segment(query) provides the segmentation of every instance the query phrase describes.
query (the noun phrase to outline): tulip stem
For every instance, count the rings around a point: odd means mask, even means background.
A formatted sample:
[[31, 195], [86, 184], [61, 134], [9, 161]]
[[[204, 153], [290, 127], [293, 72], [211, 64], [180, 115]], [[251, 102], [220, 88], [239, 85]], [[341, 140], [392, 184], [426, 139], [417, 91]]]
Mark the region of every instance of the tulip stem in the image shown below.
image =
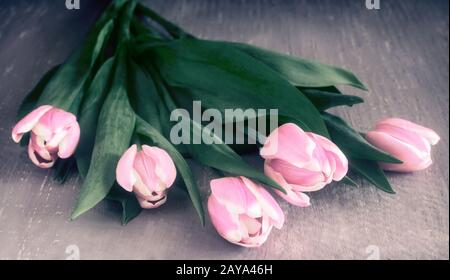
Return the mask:
[[136, 133], [134, 133], [131, 140], [131, 144], [136, 144], [139, 150], [141, 149], [142, 144], [142, 140], [138, 134]]

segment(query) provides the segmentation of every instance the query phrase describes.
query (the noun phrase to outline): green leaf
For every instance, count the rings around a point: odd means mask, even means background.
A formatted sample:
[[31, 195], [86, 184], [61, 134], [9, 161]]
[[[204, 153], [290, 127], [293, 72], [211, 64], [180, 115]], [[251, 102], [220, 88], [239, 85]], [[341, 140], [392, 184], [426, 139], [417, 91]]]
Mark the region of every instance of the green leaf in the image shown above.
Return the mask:
[[318, 90], [329, 93], [336, 94], [342, 94], [342, 93], [336, 86], [320, 87], [313, 87], [315, 88], [307, 87], [301, 87], [297, 86], [298, 89], [303, 92], [304, 90], [308, 90], [313, 89]]
[[[309, 87], [326, 87], [338, 85], [350, 85], [367, 91], [367, 88], [354, 74], [347, 70], [341, 68], [291, 56], [245, 44], [239, 43], [235, 43], [223, 42], [224, 45], [229, 44], [251, 55], [271, 67], [296, 86]], [[162, 17], [154, 11], [139, 3], [137, 10], [144, 15], [151, 18], [158, 23], [175, 38], [180, 38], [187, 37], [194, 38], [191, 34]]]
[[160, 112], [161, 110], [168, 118], [169, 114], [164, 106], [158, 106], [160, 99], [156, 88], [153, 79], [138, 65], [133, 61], [129, 61], [129, 90], [133, 107], [139, 116], [156, 129], [161, 132], [162, 128], [160, 120]]
[[142, 135], [147, 137], [152, 140], [153, 144], [165, 150], [170, 155], [174, 162], [179, 172], [185, 183], [188, 192], [192, 202], [200, 218], [202, 225], [206, 224], [205, 223], [205, 215], [203, 207], [199, 190], [191, 170], [189, 166], [181, 154], [177, 150], [159, 131], [149, 124], [142, 119], [138, 118], [137, 128], [137, 132]]
[[75, 113], [78, 111], [78, 107], [82, 100], [86, 84], [91, 74], [91, 69], [95, 62], [99, 54], [99, 50], [102, 49], [113, 28], [113, 21], [110, 20], [96, 33], [97, 23], [83, 47], [73, 55], [70, 58], [65, 64], [61, 66], [47, 85], [38, 102], [38, 106], [48, 104]]
[[81, 131], [82, 131], [77, 149], [75, 155], [77, 162], [78, 171], [82, 178], [85, 178], [89, 169], [92, 152], [94, 147], [98, 118], [101, 109], [106, 96], [110, 89], [113, 71], [114, 59], [110, 57], [101, 67], [94, 78], [89, 89], [87, 91], [85, 100], [80, 111], [79, 123]]
[[350, 95], [338, 94], [331, 92], [313, 88], [304, 88], [299, 90], [314, 104], [319, 111], [324, 111], [328, 109], [333, 107], [345, 105], [350, 107], [356, 104], [363, 103], [364, 101], [363, 99], [357, 96]]
[[352, 179], [348, 176], [345, 176], [340, 182], [347, 185], [354, 187], [359, 187], [359, 185]]
[[125, 190], [116, 184], [115, 184], [108, 195], [107, 199], [120, 203], [122, 208], [122, 226], [127, 224], [141, 213], [142, 209], [134, 194], [135, 193], [125, 191]]
[[264, 109], [278, 109], [279, 114], [291, 117], [305, 130], [328, 136], [327, 131], [318, 111], [311, 102], [294, 87], [280, 77], [278, 73], [252, 57], [238, 50], [231, 45], [218, 42], [199, 40], [188, 38], [185, 38], [168, 43], [147, 48], [144, 57], [146, 63], [155, 63], [165, 81], [172, 87], [177, 87], [189, 90], [191, 100], [200, 100], [205, 108], [215, 108], [220, 110], [240, 108], [245, 109], [251, 108]]
[[94, 148], [92, 154], [90, 167], [82, 187], [76, 207], [72, 214], [73, 220], [93, 207], [106, 197], [110, 190], [115, 180], [115, 171], [118, 160], [123, 153], [129, 146], [130, 142], [135, 126], [136, 117], [129, 103], [127, 92], [127, 75], [126, 50], [122, 49], [116, 62], [114, 81], [110, 92], [102, 108], [99, 118], [98, 123], [101, 124], [97, 129]]
[[[170, 122], [170, 115], [168, 110], [159, 95], [152, 77], [139, 65], [132, 61], [130, 61], [129, 74], [129, 91], [132, 105], [137, 115], [150, 124], [161, 133], [164, 137], [168, 138], [169, 137], [172, 126]], [[187, 154], [186, 147], [182, 144], [173, 146], [183, 155]]]
[[266, 64], [283, 76], [287, 80], [296, 86], [305, 87], [326, 87], [338, 85], [348, 85], [365, 90], [368, 88], [351, 72], [341, 68], [291, 56], [260, 48], [246, 44], [236, 43], [229, 43]]
[[322, 116], [326, 123], [332, 139], [335, 144], [342, 150], [347, 157], [377, 161], [392, 163], [400, 163], [402, 162], [391, 155], [384, 152], [375, 147], [366, 141], [361, 135], [348, 125], [345, 121], [338, 117], [324, 112]]
[[36, 85], [33, 89], [25, 98], [22, 102], [19, 108], [17, 115], [17, 121], [18, 121], [24, 117], [33, 110], [43, 91], [49, 82], [55, 74], [60, 66], [61, 65], [57, 65], [52, 68], [46, 73], [44, 75], [41, 79]]
[[375, 186], [383, 191], [391, 194], [395, 194], [395, 192], [392, 188], [389, 182], [384, 173], [378, 165], [377, 162], [365, 160], [355, 159], [350, 159], [350, 166], [353, 171], [359, 174], [365, 178]]
[[130, 39], [131, 35], [131, 22], [137, 4], [137, 0], [128, 0], [121, 12], [119, 19], [120, 24], [119, 25], [119, 40], [118, 38], [119, 44], [124, 41], [128, 41]]

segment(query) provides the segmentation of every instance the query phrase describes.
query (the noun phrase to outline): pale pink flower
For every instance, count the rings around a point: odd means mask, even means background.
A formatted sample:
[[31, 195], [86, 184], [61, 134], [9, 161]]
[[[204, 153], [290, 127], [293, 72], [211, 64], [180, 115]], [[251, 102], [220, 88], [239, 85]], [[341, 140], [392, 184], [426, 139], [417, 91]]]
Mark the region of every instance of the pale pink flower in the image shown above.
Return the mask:
[[284, 220], [284, 214], [276, 201], [263, 187], [244, 177], [226, 177], [210, 181], [211, 189], [211, 194], [208, 200], [208, 211], [212, 222], [218, 233], [224, 238], [230, 242], [245, 247], [259, 247], [266, 241], [271, 231], [274, 226], [279, 229], [283, 226]]
[[348, 160], [338, 147], [334, 143], [322, 136], [309, 132], [305, 132], [295, 124], [289, 123], [281, 126], [274, 130], [268, 137], [260, 153], [265, 160], [265, 174], [283, 187], [287, 193], [285, 194], [278, 190], [275, 192], [290, 203], [298, 206], [305, 207], [310, 205], [310, 199], [304, 192], [309, 192], [318, 191], [333, 181], [340, 181], [346, 174], [348, 170]]
[[129, 192], [134, 192], [142, 208], [150, 209], [159, 207], [167, 201], [167, 190], [174, 182], [176, 178], [176, 168], [172, 159], [166, 151], [157, 147], [151, 147], [146, 145], [142, 145], [142, 150], [138, 151], [137, 145], [132, 145], [122, 156], [118, 163], [116, 171], [116, 178], [119, 185]]
[[20, 141], [24, 133], [31, 132], [28, 148], [28, 153], [30, 158], [34, 164], [42, 168], [49, 168], [53, 166], [57, 158], [69, 158], [74, 152], [77, 146], [80, 136], [80, 128], [75, 115], [60, 109], [47, 105], [39, 107], [31, 112], [18, 122], [12, 131], [12, 138], [17, 143]]
[[366, 138], [371, 144], [384, 151], [392, 155], [403, 162], [402, 164], [379, 163], [384, 170], [402, 172], [409, 172], [422, 170], [428, 167], [432, 164], [431, 153], [431, 146], [438, 143], [440, 139], [439, 135], [432, 130], [409, 121], [397, 118], [388, 118], [377, 123], [375, 129], [367, 133]]

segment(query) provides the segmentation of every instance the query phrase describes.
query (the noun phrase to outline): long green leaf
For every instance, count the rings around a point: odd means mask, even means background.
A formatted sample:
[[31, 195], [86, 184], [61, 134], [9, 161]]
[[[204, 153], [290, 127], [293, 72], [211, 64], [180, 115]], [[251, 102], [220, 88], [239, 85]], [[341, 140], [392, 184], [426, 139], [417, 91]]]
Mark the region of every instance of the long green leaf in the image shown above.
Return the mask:
[[89, 169], [92, 152], [94, 147], [98, 118], [101, 109], [106, 96], [109, 91], [113, 72], [114, 59], [112, 58], [103, 64], [93, 80], [92, 84], [88, 90], [80, 112], [79, 123], [82, 132], [75, 156], [77, 161], [77, 168], [82, 178], [85, 178]]
[[230, 43], [240, 50], [245, 52], [269, 66], [294, 85], [302, 87], [326, 87], [340, 85], [348, 85], [365, 90], [367, 90], [367, 88], [354, 74], [347, 70], [341, 68], [291, 56], [245, 44], [237, 43]]
[[215, 108], [220, 110], [237, 108], [278, 109], [279, 114], [289, 116], [307, 131], [312, 131], [328, 137], [327, 131], [318, 111], [311, 102], [294, 87], [280, 77], [278, 73], [259, 61], [229, 45], [211, 41], [198, 40], [190, 38], [183, 38], [166, 44], [149, 47], [144, 54], [144, 59], [149, 62], [155, 63], [165, 81], [171, 86], [189, 89], [192, 100], [200, 100], [206, 108]]
[[[137, 114], [139, 116], [148, 123], [152, 125], [156, 129], [164, 136], [168, 138], [170, 134], [171, 125], [170, 124], [170, 115], [157, 90], [152, 77], [139, 65], [133, 61], [130, 61], [129, 74], [129, 90], [133, 108]], [[186, 147], [181, 144], [173, 146], [183, 155], [187, 155]]]
[[181, 154], [177, 150], [159, 131], [149, 124], [143, 120], [139, 118], [137, 125], [137, 132], [142, 135], [147, 137], [152, 140], [153, 144], [167, 151], [173, 160], [179, 172], [185, 183], [188, 192], [192, 202], [200, 218], [202, 225], [206, 224], [205, 223], [205, 215], [202, 203], [200, 194], [195, 180], [191, 170], [189, 166]]
[[[249, 54], [268, 65], [275, 70], [292, 83], [297, 86], [306, 87], [326, 87], [338, 85], [350, 85], [367, 91], [367, 88], [354, 74], [347, 70], [337, 67], [287, 55], [245, 44], [239, 43], [233, 43], [223, 42], [223, 45], [230, 44], [239, 49]], [[175, 38], [181, 38], [186, 37], [193, 38], [195, 37], [171, 22], [162, 17], [154, 11], [139, 3], [137, 10], [144, 15], [154, 20], [164, 28]]]
[[389, 182], [384, 173], [380, 168], [377, 163], [377, 162], [365, 160], [355, 159], [350, 159], [350, 166], [353, 171], [359, 174], [365, 178], [375, 186], [381, 190], [391, 194], [395, 194], [395, 192], [392, 188]]
[[314, 104], [319, 111], [324, 111], [328, 109], [333, 107], [345, 105], [350, 107], [356, 104], [363, 103], [364, 101], [363, 99], [357, 96], [350, 95], [338, 94], [331, 92], [313, 88], [303, 88], [305, 89], [300, 89], [303, 94]]
[[137, 4], [137, 0], [128, 0], [126, 4], [122, 10], [121, 11], [119, 18], [119, 40], [118, 38], [119, 43], [123, 41], [127, 41], [130, 39], [131, 35], [131, 23], [135, 9]]
[[129, 103], [127, 92], [127, 70], [126, 55], [125, 51], [120, 51], [119, 57], [116, 62], [116, 67], [113, 86], [103, 106], [100, 114], [98, 123], [101, 124], [97, 129], [94, 148], [92, 154], [91, 163], [86, 177], [83, 184], [76, 207], [72, 214], [72, 219], [76, 218], [96, 205], [107, 196], [115, 180], [115, 171], [118, 160], [123, 153], [129, 146], [135, 126], [136, 116]]
[[340, 182], [347, 185], [354, 187], [359, 187], [357, 183], [352, 179], [348, 176], [345, 176]]
[[301, 87], [297, 86], [298, 89], [303, 92], [305, 90], [309, 90], [313, 89], [333, 94], [343, 94], [336, 86], [318, 87], [312, 87], [314, 88], [308, 87]]
[[346, 155], [348, 157], [359, 159], [363, 159], [375, 161], [379, 161], [393, 163], [400, 163], [402, 162], [391, 155], [380, 150], [369, 143], [357, 132], [352, 128], [342, 119], [334, 115], [324, 112], [322, 116], [326, 123], [332, 139]]
[[133, 61], [129, 61], [129, 88], [132, 101], [132, 105], [138, 115], [155, 128], [161, 132], [162, 130], [160, 118], [160, 111], [163, 111], [164, 114], [168, 116], [169, 114], [165, 107], [158, 106], [160, 99], [155, 85], [151, 77], [138, 65]]

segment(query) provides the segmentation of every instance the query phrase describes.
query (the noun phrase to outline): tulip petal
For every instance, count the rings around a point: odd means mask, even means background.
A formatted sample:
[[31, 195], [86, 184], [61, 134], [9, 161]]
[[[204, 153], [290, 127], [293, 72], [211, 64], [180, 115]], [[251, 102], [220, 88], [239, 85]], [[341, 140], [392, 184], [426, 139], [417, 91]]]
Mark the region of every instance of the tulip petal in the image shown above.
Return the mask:
[[137, 195], [136, 196], [136, 197], [140, 205], [143, 209], [152, 209], [157, 208], [164, 204], [166, 202], [167, 198], [165, 195], [161, 200], [155, 201], [148, 200]]
[[433, 130], [406, 120], [398, 118], [389, 118], [379, 122], [376, 127], [383, 125], [395, 126], [396, 127], [413, 132], [424, 137], [428, 140], [431, 145], [433, 145], [437, 144], [440, 140], [440, 138], [438, 134], [434, 131]]
[[263, 211], [256, 197], [246, 188], [245, 187], [246, 199], [246, 215], [247, 215], [252, 218], [259, 218], [263, 216]]
[[263, 223], [262, 228], [260, 231], [260, 233], [253, 236], [242, 238], [241, 242], [237, 245], [248, 248], [254, 248], [259, 247], [266, 242], [273, 226], [270, 223], [270, 218], [266, 216], [264, 217], [263, 218]]
[[341, 150], [340, 150], [338, 146], [328, 139], [320, 135], [312, 133], [307, 134], [327, 152], [327, 156], [329, 157], [333, 156], [334, 158], [335, 171], [333, 173], [333, 180], [338, 181], [342, 180], [348, 172], [348, 160]]
[[43, 139], [31, 132], [30, 142], [29, 143], [36, 154], [36, 156], [38, 160], [43, 162], [52, 161], [56, 159], [56, 156], [49, 151], [46, 147], [45, 145], [45, 141]]
[[143, 183], [150, 191], [154, 192], [158, 192], [162, 191], [166, 188], [164, 184], [157, 175], [155, 171], [157, 163], [155, 159], [151, 156], [146, 155], [143, 151], [139, 151], [136, 155], [134, 162], [134, 167], [136, 171]]
[[[136, 180], [133, 187], [133, 191], [136, 195], [141, 197], [144, 199], [148, 200], [152, 200], [153, 194], [159, 195], [158, 194], [154, 189], [151, 190], [142, 180], [139, 174], [134, 170], [133, 174], [136, 179]], [[163, 189], [165, 187], [161, 186], [162, 190]], [[163, 193], [163, 191], [160, 191], [159, 193]]]
[[403, 161], [403, 164], [386, 164], [382, 163], [381, 167], [386, 170], [404, 172], [408, 172], [421, 170], [427, 167], [431, 164], [430, 154], [426, 152], [422, 152], [415, 147], [407, 143], [401, 141], [393, 137], [386, 133], [382, 132], [375, 131], [367, 132], [366, 138], [371, 144]]
[[278, 173], [282, 173], [286, 183], [304, 186], [310, 186], [314, 185], [318, 182], [324, 181], [325, 179], [322, 172], [316, 172], [294, 166], [287, 162], [280, 160], [275, 159], [267, 161], [267, 164], [270, 164], [271, 168]]
[[58, 156], [61, 158], [68, 158], [74, 153], [79, 141], [80, 135], [80, 129], [79, 125], [76, 121], [70, 128], [65, 136], [62, 140], [59, 145]]
[[382, 125], [377, 125], [376, 131], [385, 133], [401, 141], [409, 144], [424, 152], [431, 153], [431, 145], [429, 141], [424, 137], [414, 132], [405, 129], [390, 125], [380, 124]]
[[208, 211], [212, 222], [215, 228], [220, 235], [227, 240], [233, 243], [238, 244], [242, 238], [242, 234], [237, 214], [232, 213], [228, 211], [227, 207], [218, 201], [214, 195], [211, 195], [208, 200]]
[[13, 140], [17, 143], [20, 141], [24, 133], [31, 131], [35, 125], [39, 122], [40, 118], [50, 110], [54, 107], [47, 105], [43, 105], [32, 111], [16, 124], [12, 131], [12, 136]]
[[242, 215], [239, 215], [239, 220], [241, 223], [241, 225], [245, 227], [249, 235], [254, 235], [260, 232], [262, 225], [257, 219], [253, 218], [250, 217], [244, 214], [240, 214]]
[[[40, 150], [35, 150], [34, 147], [35, 146], [32, 142], [31, 139], [28, 146], [28, 153], [29, 157], [33, 163], [37, 166], [41, 168], [46, 168], [44, 169], [51, 168], [54, 164], [56, 159], [49, 155], [47, 151], [42, 149], [39, 153], [38, 151]], [[42, 157], [41, 154], [46, 154], [46, 158]]]
[[299, 126], [289, 123], [281, 126], [274, 130], [268, 137], [263, 147], [260, 152], [260, 155], [265, 159], [271, 159], [275, 158], [287, 161], [296, 166], [301, 168], [311, 160], [315, 145], [315, 144]]
[[[310, 169], [308, 170], [324, 173], [325, 177], [329, 177], [331, 174], [331, 167], [327, 153], [321, 146], [320, 144], [316, 142], [316, 146], [313, 152], [313, 158], [310, 162], [309, 164], [305, 165], [304, 169]], [[310, 138], [314, 141], [316, 140], [312, 138]]]
[[247, 209], [247, 200], [245, 186], [243, 182], [239, 178], [235, 177], [225, 177], [222, 178], [211, 180], [210, 184], [212, 195], [231, 212], [238, 214], [246, 213]]
[[119, 185], [129, 192], [133, 191], [133, 187], [136, 182], [136, 178], [134, 174], [134, 169], [133, 165], [136, 157], [137, 151], [137, 145], [132, 145], [122, 156], [119, 161], [116, 170], [116, 179]]
[[240, 177], [244, 183], [250, 191], [255, 197], [258, 201], [263, 211], [263, 213], [267, 215], [274, 221], [277, 228], [281, 228], [284, 223], [284, 218], [285, 220], [284, 214], [278, 203], [276, 201], [265, 189], [265, 188], [242, 176]]
[[[46, 144], [44, 145], [46, 146], [48, 150], [58, 151], [59, 150], [59, 146], [69, 132], [68, 130], [64, 130], [59, 132], [55, 134], [48, 130], [48, 133], [43, 136], [39, 136], [45, 139]], [[36, 129], [37, 128], [33, 129], [33, 133], [36, 133], [34, 132], [38, 130]], [[44, 135], [38, 131], [39, 135]], [[39, 128], [39, 126], [36, 127]]]
[[146, 155], [150, 157], [156, 162], [155, 171], [156, 174], [162, 182], [164, 182], [166, 188], [169, 188], [174, 182], [176, 178], [176, 168], [174, 163], [172, 159], [166, 151], [157, 147], [152, 147], [145, 145], [142, 146], [143, 151]]
[[71, 113], [58, 108], [53, 108], [52, 110], [48, 111], [48, 113], [42, 116], [39, 120], [39, 125], [50, 130], [55, 134], [68, 129], [75, 123], [77, 122], [76, 116]]
[[431, 157], [429, 157], [424, 159], [419, 163], [413, 166], [404, 163], [402, 164], [398, 164], [382, 163], [384, 162], [379, 163], [380, 167], [384, 170], [388, 171], [401, 172], [406, 172], [404, 173], [410, 172], [423, 170], [427, 168], [433, 164]]
[[284, 188], [286, 192], [286, 194], [276, 190], [276, 193], [291, 204], [302, 207], [307, 207], [311, 205], [309, 197], [305, 194], [301, 192], [294, 191], [292, 186], [286, 181], [282, 175], [271, 168], [270, 163], [266, 161], [264, 168], [265, 174], [276, 182]]
[[310, 200], [310, 198], [305, 194], [301, 192], [295, 192], [291, 189], [286, 189], [286, 194], [285, 194], [278, 190], [275, 191], [277, 194], [289, 203], [300, 207], [308, 207], [311, 205]]

